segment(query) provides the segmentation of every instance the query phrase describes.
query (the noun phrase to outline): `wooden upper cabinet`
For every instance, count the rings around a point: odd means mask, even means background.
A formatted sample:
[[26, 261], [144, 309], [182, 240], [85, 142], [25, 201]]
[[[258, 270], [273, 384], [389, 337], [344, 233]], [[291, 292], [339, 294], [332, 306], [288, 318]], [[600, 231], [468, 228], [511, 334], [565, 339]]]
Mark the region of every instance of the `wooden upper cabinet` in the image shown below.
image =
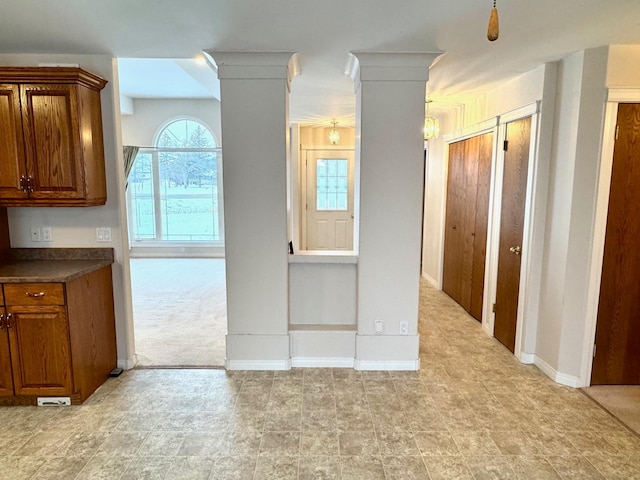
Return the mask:
[[100, 90], [106, 85], [106, 81], [79, 68], [59, 67], [28, 68], [18, 67], [0, 67], [0, 132], [6, 140], [0, 147], [0, 206], [88, 206], [101, 205], [106, 202], [106, 188]]
[[26, 173], [22, 124], [20, 102], [20, 94], [18, 85], [12, 84], [1, 84], [0, 89], [0, 130], [2, 137], [0, 144], [0, 200], [7, 199], [22, 199], [24, 195], [20, 187], [20, 177]]

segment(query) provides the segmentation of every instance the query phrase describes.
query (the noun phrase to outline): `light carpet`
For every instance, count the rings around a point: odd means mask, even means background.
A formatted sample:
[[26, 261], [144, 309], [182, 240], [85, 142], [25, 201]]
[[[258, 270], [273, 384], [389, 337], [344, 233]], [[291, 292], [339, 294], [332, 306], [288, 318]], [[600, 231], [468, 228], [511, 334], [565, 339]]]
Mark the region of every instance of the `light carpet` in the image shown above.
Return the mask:
[[636, 433], [640, 436], [640, 386], [625, 386], [599, 385], [582, 389], [584, 392]]
[[223, 366], [225, 357], [225, 336], [227, 329], [225, 268], [224, 259], [187, 258], [183, 259], [137, 259], [131, 259], [134, 324], [134, 329], [138, 366], [150, 367], [167, 366]]

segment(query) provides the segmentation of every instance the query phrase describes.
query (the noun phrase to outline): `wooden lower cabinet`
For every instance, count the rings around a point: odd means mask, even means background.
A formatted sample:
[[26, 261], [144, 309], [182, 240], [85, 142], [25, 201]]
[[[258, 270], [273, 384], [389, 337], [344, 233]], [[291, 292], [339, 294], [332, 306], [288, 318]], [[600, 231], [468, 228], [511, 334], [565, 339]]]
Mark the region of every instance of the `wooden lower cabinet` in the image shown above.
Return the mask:
[[0, 332], [0, 404], [34, 404], [39, 396], [71, 397], [72, 403], [81, 403], [107, 379], [112, 369], [116, 367], [116, 352], [111, 267], [105, 267], [65, 283], [16, 283], [3, 285], [4, 299], [4, 312]]

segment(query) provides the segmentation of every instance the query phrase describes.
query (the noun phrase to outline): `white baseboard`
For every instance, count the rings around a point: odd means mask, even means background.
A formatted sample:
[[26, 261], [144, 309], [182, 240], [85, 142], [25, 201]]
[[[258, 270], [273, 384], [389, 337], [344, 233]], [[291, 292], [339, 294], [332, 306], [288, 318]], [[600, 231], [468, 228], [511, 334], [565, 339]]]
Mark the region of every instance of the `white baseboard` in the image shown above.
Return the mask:
[[420, 361], [419, 359], [412, 361], [386, 361], [360, 360], [356, 359], [354, 366], [355, 370], [374, 371], [418, 371], [420, 368]]
[[537, 356], [534, 355], [535, 358], [534, 363], [539, 369], [557, 383], [571, 387], [576, 388], [585, 387], [580, 380], [579, 377], [566, 374], [559, 372], [556, 370], [543, 360]]
[[128, 370], [133, 369], [138, 362], [137, 357], [137, 355], [134, 355], [133, 358], [127, 359], [119, 359], [117, 360], [117, 364], [118, 368], [123, 368], [121, 369]]
[[227, 370], [291, 370], [291, 359], [281, 360], [232, 360], [226, 359], [225, 364]]
[[520, 353], [519, 357], [519, 361], [524, 364], [535, 364], [536, 357], [535, 354], [524, 353]]
[[422, 275], [423, 279], [427, 281], [431, 286], [437, 289], [439, 289], [438, 281], [431, 277], [430, 275], [423, 273]]
[[331, 357], [293, 357], [291, 360], [292, 367], [297, 368], [354, 368], [355, 360], [354, 358]]

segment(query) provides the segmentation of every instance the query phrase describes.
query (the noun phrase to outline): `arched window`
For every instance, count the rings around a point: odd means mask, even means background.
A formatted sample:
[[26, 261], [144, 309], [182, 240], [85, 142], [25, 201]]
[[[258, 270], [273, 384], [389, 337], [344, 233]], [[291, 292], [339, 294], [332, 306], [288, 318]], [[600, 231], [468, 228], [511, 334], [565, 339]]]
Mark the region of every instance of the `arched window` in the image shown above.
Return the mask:
[[219, 244], [223, 241], [222, 228], [220, 157], [214, 134], [202, 123], [193, 119], [177, 119], [165, 124], [156, 134], [155, 149], [140, 149], [129, 177], [128, 196], [130, 234], [134, 248], [136, 242], [157, 242], [168, 243], [203, 242]]

